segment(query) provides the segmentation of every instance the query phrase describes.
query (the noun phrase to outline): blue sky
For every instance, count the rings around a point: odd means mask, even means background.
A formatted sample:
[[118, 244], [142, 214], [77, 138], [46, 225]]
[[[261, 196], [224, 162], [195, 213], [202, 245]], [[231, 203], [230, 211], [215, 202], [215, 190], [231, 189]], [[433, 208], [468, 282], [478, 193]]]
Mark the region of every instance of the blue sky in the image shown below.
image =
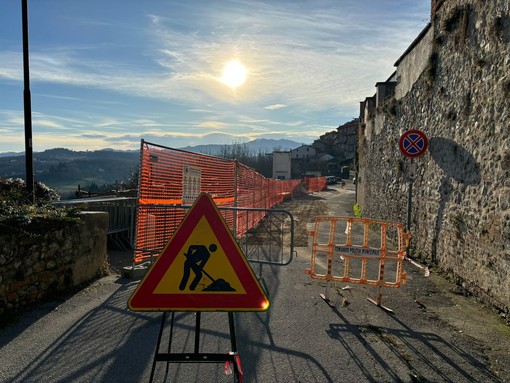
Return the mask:
[[[394, 70], [394, 63], [429, 21], [430, 0], [291, 0], [244, 1], [196, 0], [179, 1], [163, 0], [29, 0], [30, 59], [34, 152], [62, 146], [74, 150], [96, 150], [104, 148], [137, 149], [142, 139], [172, 147], [212, 143], [227, 144], [261, 138], [286, 138], [302, 143], [310, 143], [321, 135], [358, 116], [360, 101], [375, 93], [375, 82], [386, 80]], [[24, 150], [21, 0], [4, 0], [0, 8], [0, 152]], [[235, 58], [244, 65], [248, 73], [246, 83], [236, 88], [229, 87], [220, 81], [224, 64]]]

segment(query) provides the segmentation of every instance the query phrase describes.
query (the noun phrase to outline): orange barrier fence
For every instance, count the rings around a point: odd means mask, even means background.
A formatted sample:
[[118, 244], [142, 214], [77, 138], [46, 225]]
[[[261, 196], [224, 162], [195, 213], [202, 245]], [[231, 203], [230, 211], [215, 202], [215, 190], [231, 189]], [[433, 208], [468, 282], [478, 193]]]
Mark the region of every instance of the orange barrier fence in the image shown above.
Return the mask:
[[[301, 180], [281, 180], [269, 179], [237, 161], [165, 147], [142, 140], [140, 154], [139, 190], [135, 247], [135, 262], [138, 263], [160, 252], [184, 217], [185, 209], [168, 209], [173, 205], [178, 206], [191, 205], [200, 192], [209, 193], [218, 207], [241, 207], [263, 209], [268, 209], [292, 196], [306, 192]], [[232, 210], [221, 210], [230, 229], [238, 237], [257, 224], [265, 215], [264, 210], [245, 218], [246, 213]], [[325, 186], [325, 177], [319, 177], [310, 192], [322, 189], [315, 189], [322, 178]]]
[[329, 282], [346, 282], [356, 284], [365, 284], [379, 287], [377, 301], [369, 300], [381, 307], [382, 299], [382, 287], [389, 287], [397, 288], [406, 283], [406, 274], [403, 270], [403, 263], [410, 238], [410, 234], [406, 232], [401, 224], [364, 218], [342, 217], [316, 217], [314, 231], [308, 233], [313, 237], [312, 248], [311, 267], [304, 271], [313, 278], [327, 280], [326, 295], [322, 297], [328, 300]]
[[327, 181], [326, 177], [306, 177], [304, 181], [305, 185], [306, 188], [311, 192], [319, 191], [324, 190], [327, 186]]

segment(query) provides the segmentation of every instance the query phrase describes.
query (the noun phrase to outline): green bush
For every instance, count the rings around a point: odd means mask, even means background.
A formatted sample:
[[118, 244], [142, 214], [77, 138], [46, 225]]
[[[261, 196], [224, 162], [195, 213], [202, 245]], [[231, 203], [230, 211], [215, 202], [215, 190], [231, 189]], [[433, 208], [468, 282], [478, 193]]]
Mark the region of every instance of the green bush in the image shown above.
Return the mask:
[[14, 229], [29, 225], [35, 218], [66, 219], [75, 215], [75, 211], [69, 209], [59, 208], [52, 205], [51, 202], [59, 200], [60, 198], [57, 192], [38, 181], [35, 186], [35, 204], [31, 204], [31, 199], [27, 191], [25, 181], [19, 178], [15, 179], [11, 178], [6, 179], [0, 178], [0, 224], [5, 228]]

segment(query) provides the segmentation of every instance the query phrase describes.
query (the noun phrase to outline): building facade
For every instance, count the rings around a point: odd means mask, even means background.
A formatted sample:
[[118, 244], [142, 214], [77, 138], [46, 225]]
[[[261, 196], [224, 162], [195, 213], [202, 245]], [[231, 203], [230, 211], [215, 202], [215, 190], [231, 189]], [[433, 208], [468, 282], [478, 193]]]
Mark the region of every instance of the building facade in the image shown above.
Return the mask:
[[[409, 223], [412, 236], [411, 254], [432, 266], [442, 270], [484, 301], [508, 313], [510, 306], [510, 190], [510, 10], [508, 0], [432, 0], [431, 21], [396, 62], [395, 84], [377, 83], [376, 95], [360, 103], [360, 118], [358, 148], [359, 165], [357, 199], [364, 216]], [[422, 130], [428, 138], [428, 150], [421, 156], [412, 160], [399, 152], [399, 140], [403, 133], [412, 129]], [[393, 95], [387, 93], [387, 86], [394, 87]], [[409, 192], [413, 198], [408, 215]]]
[[276, 151], [272, 153], [273, 161], [273, 176], [272, 178], [276, 179], [287, 180], [291, 179], [291, 151]]

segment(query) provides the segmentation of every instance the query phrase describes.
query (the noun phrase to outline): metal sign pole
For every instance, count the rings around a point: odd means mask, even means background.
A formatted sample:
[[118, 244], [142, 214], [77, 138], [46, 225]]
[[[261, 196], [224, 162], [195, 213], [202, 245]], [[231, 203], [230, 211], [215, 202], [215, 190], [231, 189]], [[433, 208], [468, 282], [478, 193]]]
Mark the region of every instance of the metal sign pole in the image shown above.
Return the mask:
[[[419, 130], [408, 130], [402, 134], [399, 140], [399, 149], [406, 157], [410, 158], [410, 165], [408, 170], [409, 176], [407, 215], [407, 232], [410, 233], [412, 204], [412, 190], [415, 170], [414, 167], [413, 159], [418, 157], [424, 154], [428, 147], [428, 139], [425, 133]], [[407, 258], [410, 256], [410, 240], [406, 249]]]
[[24, 90], [23, 94], [24, 98], [24, 109], [25, 131], [25, 154], [26, 176], [26, 186], [30, 199], [30, 203], [35, 204], [35, 198], [34, 174], [33, 161], [32, 128], [31, 96], [30, 87], [29, 60], [29, 45], [28, 22], [28, 0], [22, 0], [22, 24], [23, 46], [23, 59], [24, 81]]
[[[409, 234], [411, 232], [410, 227], [411, 229], [412, 216], [411, 218], [412, 212], [412, 192], [414, 177], [413, 158], [411, 158], [410, 161], [409, 175], [408, 182], [409, 180], [408, 191], [407, 214], [407, 225], [406, 229]], [[410, 239], [409, 241], [406, 249], [406, 253], [409, 258], [410, 255]]]

